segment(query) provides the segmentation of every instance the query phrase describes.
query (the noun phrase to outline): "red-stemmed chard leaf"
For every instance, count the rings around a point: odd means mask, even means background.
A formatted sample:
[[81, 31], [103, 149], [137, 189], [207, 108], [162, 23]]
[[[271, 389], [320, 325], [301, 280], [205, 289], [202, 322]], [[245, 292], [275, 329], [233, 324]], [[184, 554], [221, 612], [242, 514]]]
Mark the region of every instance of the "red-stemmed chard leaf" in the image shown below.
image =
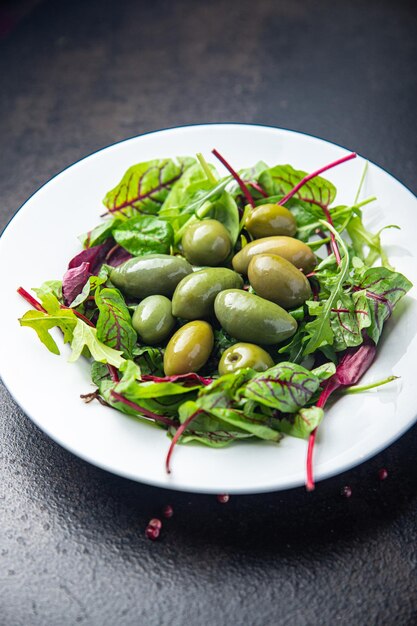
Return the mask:
[[131, 359], [132, 355], [137, 339], [137, 335], [132, 325], [130, 313], [123, 298], [117, 290], [108, 288], [104, 288], [97, 292], [96, 291], [95, 300], [99, 310], [99, 314], [96, 326], [98, 339], [106, 345], [122, 352], [123, 356]]
[[160, 377], [147, 374], [141, 376], [141, 380], [145, 381], [160, 382], [181, 382], [185, 387], [188, 385], [194, 386], [196, 382], [198, 382], [205, 386], [209, 385], [213, 382], [213, 378], [207, 378], [203, 377], [196, 373], [190, 371], [190, 373], [168, 376]]
[[158, 212], [174, 185], [181, 177], [185, 170], [195, 162], [193, 158], [184, 157], [176, 159], [159, 159], [137, 164], [128, 169], [116, 187], [107, 193], [103, 202], [110, 213], [120, 213], [126, 216], [131, 217], [137, 213], [154, 214]]

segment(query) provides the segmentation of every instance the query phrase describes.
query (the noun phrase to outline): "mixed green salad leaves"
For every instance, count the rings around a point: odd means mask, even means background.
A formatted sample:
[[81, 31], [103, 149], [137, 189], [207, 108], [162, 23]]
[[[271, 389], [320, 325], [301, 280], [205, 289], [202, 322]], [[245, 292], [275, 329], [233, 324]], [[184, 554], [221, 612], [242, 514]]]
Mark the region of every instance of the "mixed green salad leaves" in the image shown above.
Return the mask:
[[[105, 220], [79, 238], [84, 249], [72, 259], [62, 280], [48, 281], [34, 290], [37, 300], [21, 287], [18, 291], [35, 308], [23, 314], [20, 324], [34, 329], [40, 339], [51, 352], [59, 355], [59, 347], [50, 329], [59, 328], [71, 349], [70, 362], [76, 361], [81, 355], [91, 359], [91, 374], [96, 390], [84, 396], [86, 402], [95, 399], [124, 413], [167, 430], [171, 440], [167, 466], [175, 443], [197, 442], [212, 447], [222, 447], [239, 440], [256, 439], [277, 443], [284, 434], [309, 440], [307, 486], [313, 489], [312, 452], [316, 430], [323, 417], [323, 406], [332, 392], [355, 385], [372, 362], [385, 324], [397, 303], [412, 286], [407, 278], [392, 268], [381, 244], [382, 229], [376, 233], [369, 232], [363, 223], [363, 211], [375, 198], [360, 199], [364, 175], [352, 205], [336, 203], [337, 191], [333, 184], [318, 174], [355, 156], [350, 155], [309, 175], [288, 165], [269, 166], [264, 161], [237, 172], [216, 152], [212, 151], [231, 173], [224, 177], [201, 156], [158, 159], [131, 166], [116, 187], [107, 193], [103, 201], [106, 208]], [[252, 240], [244, 225], [252, 208], [265, 203], [285, 204], [296, 219], [298, 239], [308, 244], [317, 254], [318, 264], [308, 277], [313, 296], [300, 307], [289, 311], [298, 324], [296, 333], [283, 344], [267, 347], [275, 365], [262, 373], [246, 368], [222, 376], [218, 375], [218, 362], [223, 351], [237, 342], [214, 321], [214, 349], [204, 368], [196, 372], [165, 377], [163, 366], [164, 345], [148, 346], [140, 342], [131, 320], [137, 301], [125, 297], [109, 280], [110, 269], [133, 257], [151, 254], [181, 254], [181, 237], [189, 224], [208, 218], [220, 221], [228, 231], [235, 253]]]

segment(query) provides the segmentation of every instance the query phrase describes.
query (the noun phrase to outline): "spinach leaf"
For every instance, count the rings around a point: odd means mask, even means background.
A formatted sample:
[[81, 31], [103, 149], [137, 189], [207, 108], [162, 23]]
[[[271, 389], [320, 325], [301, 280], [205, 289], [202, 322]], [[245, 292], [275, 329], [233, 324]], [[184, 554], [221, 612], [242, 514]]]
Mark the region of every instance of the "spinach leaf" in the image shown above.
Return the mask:
[[105, 288], [100, 291], [96, 292], [95, 300], [99, 310], [99, 316], [97, 322], [97, 338], [108, 346], [119, 351], [127, 358], [131, 358], [133, 350], [137, 340], [137, 335], [132, 325], [129, 311], [122, 296], [116, 289]]
[[237, 205], [230, 193], [223, 192], [219, 198], [215, 200], [209, 200], [204, 203], [196, 213], [196, 214], [200, 219], [207, 218], [215, 219], [223, 224], [229, 233], [233, 246], [236, 244], [240, 230], [239, 221], [240, 223], [239, 213]]
[[123, 216], [132, 217], [136, 212], [151, 214], [157, 213], [174, 185], [188, 168], [195, 162], [194, 158], [182, 157], [177, 159], [157, 159], [135, 165], [128, 169], [120, 182], [115, 188], [108, 192], [103, 201], [110, 213], [120, 212]]
[[107, 239], [111, 237], [114, 229], [119, 225], [123, 223], [121, 219], [113, 217], [115, 218], [106, 219], [106, 220], [90, 231], [79, 236], [79, 240], [80, 240], [84, 248], [89, 248], [104, 243]]
[[289, 362], [282, 362], [264, 372], [257, 374], [240, 390], [243, 397], [253, 400], [259, 403], [286, 413], [292, 413], [297, 411], [308, 403], [318, 388], [320, 383], [320, 378], [316, 376], [310, 371], [299, 365]]
[[133, 255], [138, 256], [155, 253], [166, 254], [170, 253], [170, 247], [173, 243], [174, 239], [174, 232], [171, 224], [156, 217], [145, 215], [134, 217], [117, 226], [113, 232], [113, 236], [116, 242]]
[[[259, 182], [261, 186], [269, 196], [276, 195], [284, 196], [288, 193], [307, 175], [305, 171], [295, 170], [291, 165], [278, 165], [262, 172], [259, 177]], [[336, 189], [332, 183], [326, 179], [317, 176], [301, 187], [295, 195], [295, 197], [307, 203], [327, 208], [334, 200], [336, 196]]]

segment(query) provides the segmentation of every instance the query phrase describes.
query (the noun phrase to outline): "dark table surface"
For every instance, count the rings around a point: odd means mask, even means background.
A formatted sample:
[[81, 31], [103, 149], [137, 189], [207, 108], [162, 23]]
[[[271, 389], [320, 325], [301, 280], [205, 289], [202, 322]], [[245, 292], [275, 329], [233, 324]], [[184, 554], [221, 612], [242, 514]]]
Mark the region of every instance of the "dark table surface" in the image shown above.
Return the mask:
[[[319, 484], [313, 494], [300, 489], [266, 495], [233, 497], [226, 506], [213, 497], [162, 491], [111, 475], [72, 456], [39, 431], [13, 401], [5, 388], [0, 386], [0, 428], [1, 446], [0, 623], [9, 626], [86, 624], [113, 625], [150, 624], [281, 625], [409, 625], [417, 623], [417, 545], [415, 539], [417, 513], [416, 426], [384, 452], [356, 469]], [[0, 3], [0, 199], [0, 229], [23, 201], [51, 176], [79, 158], [110, 143], [157, 128], [209, 121], [242, 121], [280, 126], [314, 134], [351, 148], [381, 165], [416, 192], [416, 15], [414, 2], [368, 1], [199, 1], [30, 0]], [[174, 507], [174, 517], [165, 522], [159, 542], [152, 542], [143, 535], [146, 524], [168, 502]], [[353, 489], [350, 499], [339, 495], [344, 484]], [[386, 467], [389, 478], [380, 482], [377, 471]]]

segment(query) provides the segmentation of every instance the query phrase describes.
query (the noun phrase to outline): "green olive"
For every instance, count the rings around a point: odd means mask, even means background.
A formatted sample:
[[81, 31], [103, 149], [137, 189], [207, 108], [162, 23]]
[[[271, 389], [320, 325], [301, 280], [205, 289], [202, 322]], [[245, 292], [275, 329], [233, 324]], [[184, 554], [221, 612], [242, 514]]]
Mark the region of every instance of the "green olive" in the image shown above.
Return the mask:
[[213, 219], [207, 219], [190, 224], [186, 229], [182, 238], [182, 246], [185, 258], [193, 265], [212, 266], [220, 265], [230, 255], [232, 248], [232, 243], [228, 232], [221, 222]]
[[252, 257], [259, 254], [273, 254], [281, 256], [287, 260], [307, 274], [313, 270], [317, 262], [315, 255], [307, 244], [295, 238], [284, 236], [272, 236], [255, 240], [248, 244], [234, 256], [232, 261], [233, 267], [238, 273], [245, 274], [247, 273], [249, 263]]
[[290, 211], [284, 207], [277, 204], [265, 204], [258, 206], [252, 210], [246, 220], [245, 226], [252, 237], [256, 239], [270, 236], [279, 235], [294, 236], [296, 232], [297, 228], [296, 220]]
[[290, 337], [296, 332], [297, 322], [282, 308], [276, 304], [258, 296], [242, 290], [231, 289], [220, 292], [217, 296], [215, 302], [215, 314], [222, 327], [233, 337], [241, 341], [267, 345], [279, 343]]
[[174, 292], [172, 304], [173, 310], [173, 314], [178, 317], [189, 320], [205, 318], [213, 314], [214, 310], [214, 302], [215, 298], [219, 292], [225, 289], [234, 288], [238, 289], [243, 287], [243, 280], [237, 273], [232, 270], [224, 268], [207, 268], [196, 272], [183, 278]]
[[264, 254], [253, 257], [249, 263], [248, 272], [248, 276], [250, 284], [258, 295], [277, 304], [286, 309], [294, 308], [303, 304], [311, 295], [311, 288], [308, 280], [303, 273], [287, 260], [277, 255], [270, 255]]
[[160, 254], [151, 254], [130, 259], [112, 270], [110, 274], [110, 281], [125, 294], [131, 296], [138, 298], [144, 298], [150, 295], [160, 295], [171, 296], [180, 280], [185, 276], [192, 273], [192, 267], [184, 258], [175, 256]]
[[220, 375], [232, 373], [241, 368], [251, 368], [258, 372], [262, 372], [273, 366], [274, 362], [270, 354], [260, 347], [251, 343], [238, 343], [231, 346], [224, 351], [219, 362], [218, 370]]
[[169, 376], [179, 374], [184, 374], [190, 372], [196, 372], [204, 366], [208, 359], [212, 351], [214, 343], [214, 337], [212, 327], [205, 321], [198, 320], [187, 323], [174, 334], [167, 345], [164, 356], [164, 367], [165, 375]]
[[145, 344], [152, 345], [163, 342], [169, 335], [175, 324], [175, 320], [172, 314], [172, 308], [171, 301], [163, 295], [152, 295], [144, 299], [136, 308], [132, 317], [132, 325], [137, 332], [140, 338]]

